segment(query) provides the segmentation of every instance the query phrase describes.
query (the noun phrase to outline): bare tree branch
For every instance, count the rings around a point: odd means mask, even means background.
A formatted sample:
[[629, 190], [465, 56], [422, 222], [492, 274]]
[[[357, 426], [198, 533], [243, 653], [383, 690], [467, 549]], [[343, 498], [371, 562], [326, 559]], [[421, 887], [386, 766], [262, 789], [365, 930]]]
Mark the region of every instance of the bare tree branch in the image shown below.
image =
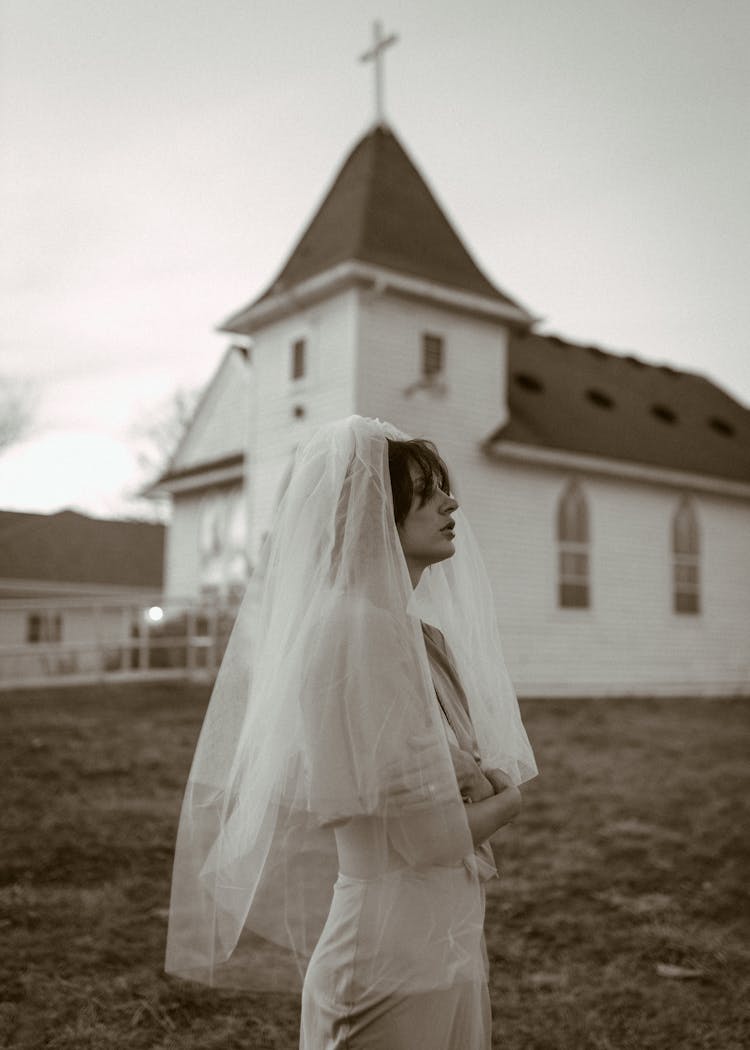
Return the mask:
[[138, 462], [144, 476], [144, 484], [153, 482], [167, 469], [192, 419], [203, 388], [179, 388], [132, 425], [130, 435], [135, 443]]

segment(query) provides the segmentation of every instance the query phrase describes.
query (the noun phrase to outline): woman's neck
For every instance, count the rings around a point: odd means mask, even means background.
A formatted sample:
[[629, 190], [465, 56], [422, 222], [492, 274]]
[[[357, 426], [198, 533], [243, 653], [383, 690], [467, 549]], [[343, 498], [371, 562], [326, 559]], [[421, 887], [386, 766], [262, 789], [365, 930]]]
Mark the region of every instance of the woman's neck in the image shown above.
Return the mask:
[[421, 578], [422, 574], [427, 566], [421, 562], [416, 562], [413, 560], [408, 558], [406, 559], [408, 572], [414, 589], [416, 588]]

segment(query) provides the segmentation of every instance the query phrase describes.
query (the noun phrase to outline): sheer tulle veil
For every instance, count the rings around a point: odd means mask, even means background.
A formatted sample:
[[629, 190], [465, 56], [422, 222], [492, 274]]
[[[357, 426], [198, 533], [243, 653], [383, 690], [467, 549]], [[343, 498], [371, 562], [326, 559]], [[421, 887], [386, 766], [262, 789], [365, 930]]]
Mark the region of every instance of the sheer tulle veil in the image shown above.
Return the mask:
[[472, 843], [427, 662], [420, 619], [439, 627], [450, 647], [465, 689], [484, 764], [502, 768], [516, 784], [536, 775], [536, 767], [502, 655], [490, 586], [477, 545], [462, 511], [455, 512], [455, 556], [428, 571], [413, 590], [395, 525], [389, 476], [387, 438], [407, 438], [388, 424], [355, 416], [320, 428], [298, 451], [249, 590], [241, 606], [204, 718], [183, 801], [176, 844], [166, 955], [166, 971], [190, 979], [240, 987], [287, 990], [300, 983], [328, 913], [337, 872], [335, 825], [357, 817], [367, 818], [374, 850], [396, 851], [404, 867], [417, 873], [426, 865], [470, 863]]

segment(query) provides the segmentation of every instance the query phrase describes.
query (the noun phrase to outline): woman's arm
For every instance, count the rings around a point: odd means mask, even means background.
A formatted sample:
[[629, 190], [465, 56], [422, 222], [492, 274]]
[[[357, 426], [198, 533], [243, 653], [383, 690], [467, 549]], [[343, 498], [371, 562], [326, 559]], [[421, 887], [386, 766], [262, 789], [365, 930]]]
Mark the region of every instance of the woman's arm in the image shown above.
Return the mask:
[[475, 847], [488, 839], [498, 830], [517, 816], [521, 808], [521, 793], [500, 769], [493, 768], [483, 771], [470, 753], [451, 746], [450, 750], [461, 794], [466, 806], [466, 811], [473, 842]]
[[518, 787], [504, 787], [499, 793], [475, 803], [466, 803], [465, 808], [466, 814], [474, 845], [478, 846], [491, 837], [495, 832], [515, 818], [521, 810], [522, 799]]
[[499, 788], [489, 780], [472, 754], [453, 745], [449, 745], [450, 752], [460, 792], [465, 802], [476, 803], [495, 794]]

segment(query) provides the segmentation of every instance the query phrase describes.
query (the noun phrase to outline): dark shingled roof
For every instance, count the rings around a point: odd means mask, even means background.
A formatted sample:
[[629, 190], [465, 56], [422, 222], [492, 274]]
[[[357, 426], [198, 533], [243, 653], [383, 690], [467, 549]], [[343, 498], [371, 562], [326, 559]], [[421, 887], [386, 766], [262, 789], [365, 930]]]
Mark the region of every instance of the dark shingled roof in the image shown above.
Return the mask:
[[275, 293], [283, 292], [340, 263], [353, 260], [375, 265], [479, 295], [513, 306], [518, 305], [489, 281], [468, 253], [417, 169], [391, 130], [380, 124], [369, 132], [355, 147], [345, 162], [326, 197], [278, 276], [256, 302], [260, 302]]
[[0, 579], [9, 579], [136, 587], [157, 590], [162, 586], [165, 529], [163, 525], [145, 522], [95, 519], [70, 510], [52, 514], [35, 514], [0, 511]]
[[551, 336], [515, 334], [511, 338], [509, 353], [509, 422], [490, 437], [490, 445], [496, 441], [514, 442], [561, 451], [567, 451], [750, 483], [750, 411], [703, 376], [649, 364], [637, 358], [607, 353], [598, 348], [576, 345]]

